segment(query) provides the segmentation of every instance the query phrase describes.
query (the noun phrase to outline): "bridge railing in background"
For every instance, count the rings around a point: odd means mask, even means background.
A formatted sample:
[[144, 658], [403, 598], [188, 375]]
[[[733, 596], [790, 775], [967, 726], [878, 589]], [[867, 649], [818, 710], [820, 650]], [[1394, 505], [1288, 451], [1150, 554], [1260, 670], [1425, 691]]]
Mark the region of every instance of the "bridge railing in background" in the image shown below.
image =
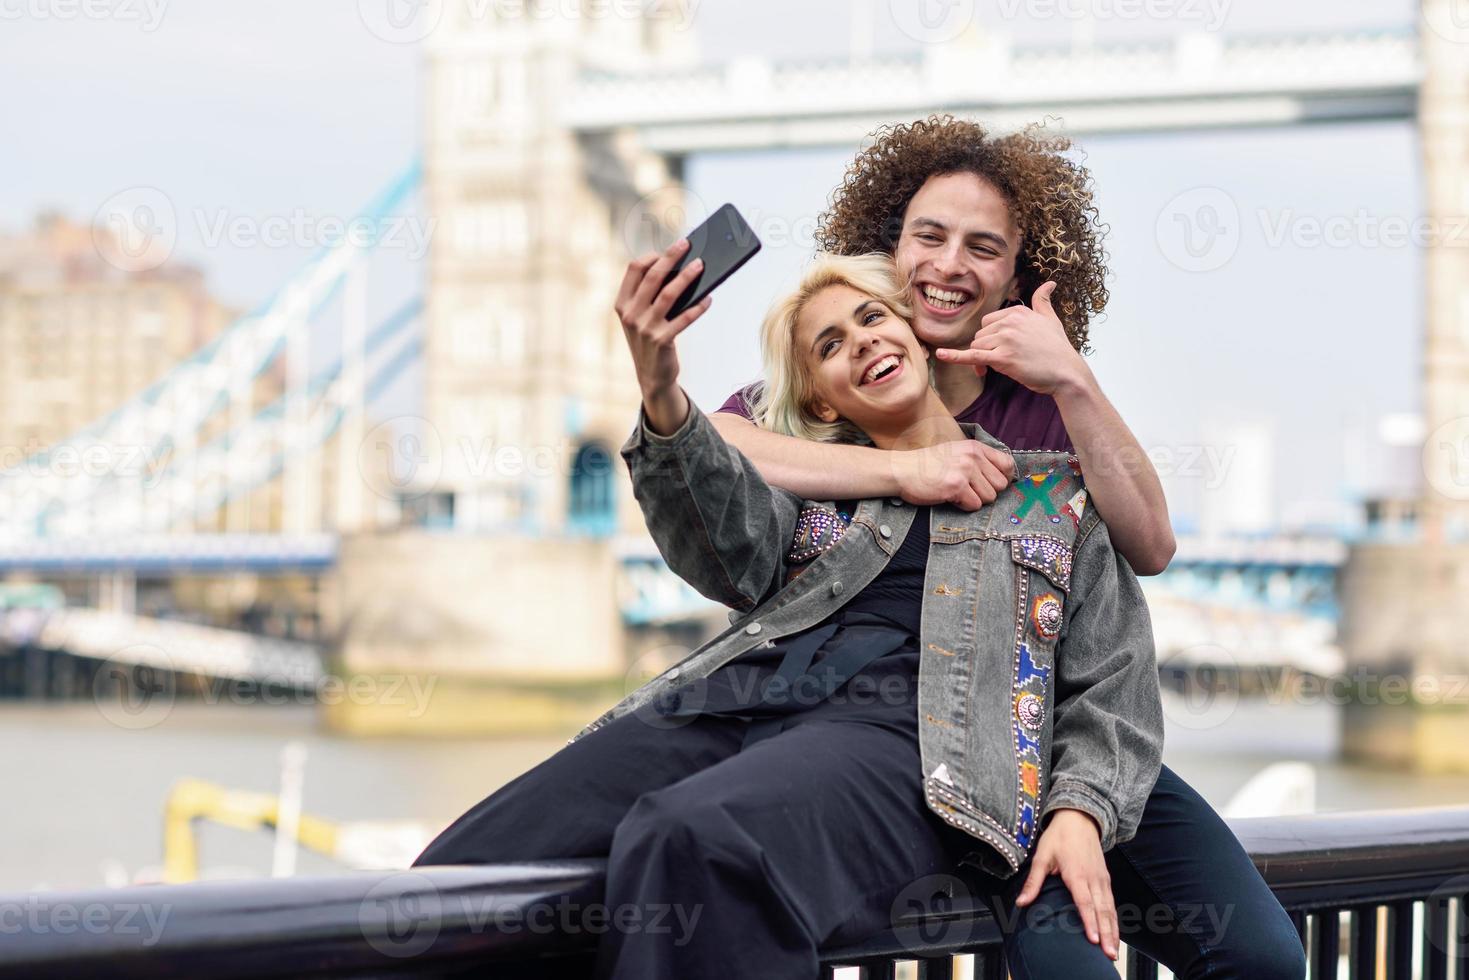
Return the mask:
[[[601, 907], [605, 863], [579, 860], [142, 887], [89, 892], [43, 892], [0, 896], [0, 978], [208, 976], [214, 978], [457, 976], [494, 966], [497, 978], [585, 975], [598, 936], [612, 924], [589, 913]], [[1469, 980], [1469, 806], [1238, 820], [1230, 823], [1295, 921], [1308, 950], [1313, 980], [1338, 976]], [[823, 977], [859, 975], [866, 980], [896, 977], [900, 962], [916, 962], [920, 978], [955, 976], [956, 956], [972, 956], [974, 978], [1004, 977], [995, 921], [973, 901], [957, 900], [899, 917], [895, 927], [858, 945], [823, 952]], [[1128, 977], [1154, 978], [1157, 969], [1139, 957], [1129, 957]]]

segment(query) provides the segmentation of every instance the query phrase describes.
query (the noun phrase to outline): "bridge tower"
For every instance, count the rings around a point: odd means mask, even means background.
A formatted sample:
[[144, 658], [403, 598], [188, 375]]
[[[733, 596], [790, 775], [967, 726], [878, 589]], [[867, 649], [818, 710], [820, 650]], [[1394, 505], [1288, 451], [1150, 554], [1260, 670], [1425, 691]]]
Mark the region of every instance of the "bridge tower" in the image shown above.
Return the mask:
[[1418, 532], [1412, 541], [1368, 541], [1354, 547], [1343, 572], [1341, 638], [1349, 672], [1365, 683], [1344, 712], [1344, 750], [1353, 758], [1438, 771], [1469, 771], [1469, 692], [1461, 681], [1469, 675], [1469, 648], [1463, 643], [1462, 605], [1469, 592], [1469, 258], [1463, 247], [1463, 231], [1469, 224], [1469, 26], [1454, 0], [1422, 0], [1420, 36], [1424, 75], [1419, 89], [1418, 126], [1424, 173], [1424, 213], [1434, 231], [1425, 252], [1422, 406], [1426, 434], [1422, 458], [1424, 479], [1416, 506]]
[[685, 0], [630, 4], [577, 0], [476, 3], [449, 0], [437, 28], [426, 38], [425, 194], [436, 225], [431, 251], [424, 348], [426, 418], [412, 423], [422, 455], [419, 482], [408, 489], [420, 508], [454, 530], [343, 538], [342, 558], [343, 653], [354, 672], [410, 666], [477, 679], [545, 679], [621, 675], [628, 658], [617, 596], [620, 545], [643, 527], [618, 450], [632, 428], [640, 397], [611, 304], [628, 257], [664, 237], [666, 223], [683, 222], [679, 161], [643, 150], [629, 134], [579, 135], [562, 119], [578, 78], [588, 73], [682, 67], [694, 60]]

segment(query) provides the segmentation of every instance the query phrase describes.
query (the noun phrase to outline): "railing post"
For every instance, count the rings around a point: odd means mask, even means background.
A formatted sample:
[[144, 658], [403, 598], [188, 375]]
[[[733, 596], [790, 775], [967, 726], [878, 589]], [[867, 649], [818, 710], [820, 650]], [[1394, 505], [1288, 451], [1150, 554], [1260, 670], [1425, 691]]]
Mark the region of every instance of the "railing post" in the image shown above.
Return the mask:
[[1389, 980], [1412, 980], [1413, 954], [1413, 901], [1401, 901], [1388, 906], [1387, 967]]
[[1423, 941], [1423, 980], [1448, 980], [1448, 897], [1434, 897], [1424, 902]]
[[1312, 980], [1335, 980], [1338, 974], [1340, 954], [1340, 931], [1339, 912], [1334, 908], [1315, 913], [1312, 917], [1314, 924], [1314, 940], [1312, 952]]
[[1355, 908], [1351, 912], [1349, 947], [1349, 980], [1376, 980], [1377, 970], [1378, 906], [1372, 905]]
[[1127, 950], [1126, 976], [1128, 980], [1157, 980], [1158, 974], [1158, 966], [1156, 962], [1137, 948], [1129, 946]]
[[918, 960], [917, 973], [919, 980], [952, 980], [953, 974], [953, 958], [951, 954], [940, 958]]

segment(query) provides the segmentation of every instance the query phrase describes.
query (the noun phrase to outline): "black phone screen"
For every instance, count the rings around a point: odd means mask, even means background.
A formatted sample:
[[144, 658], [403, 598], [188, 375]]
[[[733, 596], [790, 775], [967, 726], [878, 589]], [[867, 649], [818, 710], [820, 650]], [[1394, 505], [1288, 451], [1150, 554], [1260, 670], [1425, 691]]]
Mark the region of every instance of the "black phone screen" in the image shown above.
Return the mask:
[[687, 235], [690, 247], [666, 278], [664, 285], [695, 258], [704, 258], [704, 267], [698, 276], [678, 298], [667, 314], [667, 319], [672, 319], [700, 301], [759, 251], [762, 244], [733, 204], [725, 203], [704, 222]]

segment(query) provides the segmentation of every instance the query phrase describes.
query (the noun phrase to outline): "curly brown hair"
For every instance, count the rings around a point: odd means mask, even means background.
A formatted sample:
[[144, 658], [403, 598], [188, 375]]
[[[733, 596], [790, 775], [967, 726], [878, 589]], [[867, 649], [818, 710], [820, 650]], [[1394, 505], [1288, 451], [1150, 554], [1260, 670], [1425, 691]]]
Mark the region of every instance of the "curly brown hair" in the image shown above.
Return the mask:
[[1006, 197], [1023, 241], [1015, 262], [1020, 293], [1027, 303], [1035, 289], [1050, 278], [1058, 283], [1051, 300], [1076, 350], [1089, 353], [1088, 331], [1093, 316], [1102, 312], [1109, 297], [1106, 282], [1106, 255], [1101, 241], [1108, 228], [1099, 220], [1088, 168], [1062, 155], [1073, 147], [1068, 137], [1046, 132], [1041, 124], [1031, 124], [1020, 132], [994, 137], [979, 124], [943, 114], [904, 124], [883, 126], [874, 133], [873, 142], [856, 155], [817, 226], [817, 242], [821, 250], [849, 255], [877, 251], [894, 254], [908, 203], [931, 176], [970, 172], [993, 183]]

